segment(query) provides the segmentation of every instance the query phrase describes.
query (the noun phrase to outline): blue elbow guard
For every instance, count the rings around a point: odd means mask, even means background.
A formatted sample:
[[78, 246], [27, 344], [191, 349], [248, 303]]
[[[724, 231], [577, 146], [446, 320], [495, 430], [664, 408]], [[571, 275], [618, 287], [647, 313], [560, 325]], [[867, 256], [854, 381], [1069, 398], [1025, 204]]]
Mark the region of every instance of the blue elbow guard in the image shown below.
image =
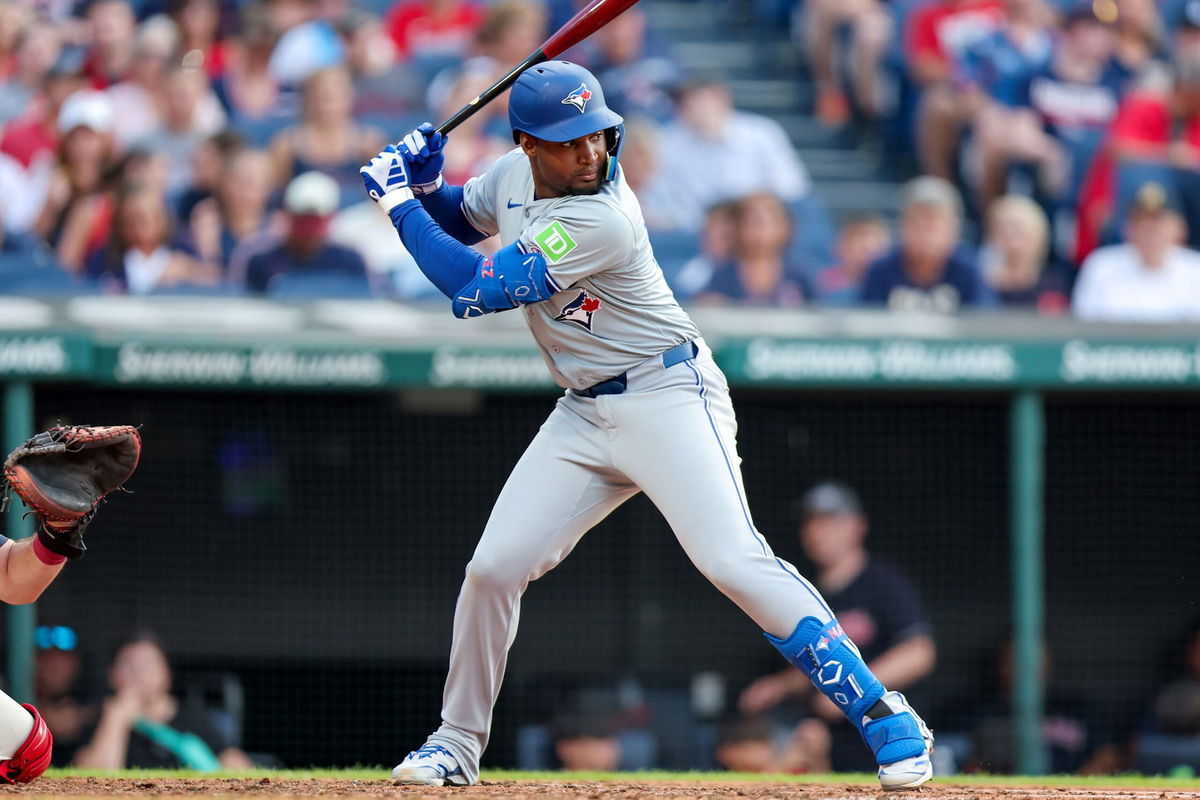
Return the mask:
[[860, 731], [864, 731], [865, 715], [885, 693], [883, 685], [867, 667], [857, 648], [841, 629], [836, 619], [823, 625], [815, 617], [805, 617], [785, 641], [768, 634], [764, 634], [789, 662], [801, 670], [821, 693], [832, 700]]
[[526, 251], [519, 241], [498, 251], [494, 257], [484, 258], [472, 280], [454, 295], [452, 309], [455, 316], [466, 319], [545, 300], [561, 289], [550, 274], [542, 253]]

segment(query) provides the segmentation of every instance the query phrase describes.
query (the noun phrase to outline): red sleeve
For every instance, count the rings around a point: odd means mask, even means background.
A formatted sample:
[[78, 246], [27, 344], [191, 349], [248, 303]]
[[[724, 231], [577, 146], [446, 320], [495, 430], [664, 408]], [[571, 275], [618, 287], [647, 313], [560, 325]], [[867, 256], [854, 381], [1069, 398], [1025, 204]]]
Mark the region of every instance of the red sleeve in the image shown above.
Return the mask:
[[917, 57], [933, 58], [944, 62], [946, 58], [937, 35], [937, 26], [942, 16], [942, 7], [937, 5], [920, 8], [912, 17], [908, 32], [908, 52], [911, 59]]
[[1111, 125], [1110, 138], [1113, 144], [1118, 146], [1123, 143], [1154, 144], [1167, 145], [1170, 140], [1170, 114], [1165, 100], [1158, 95], [1146, 92], [1134, 92], [1122, 103]]

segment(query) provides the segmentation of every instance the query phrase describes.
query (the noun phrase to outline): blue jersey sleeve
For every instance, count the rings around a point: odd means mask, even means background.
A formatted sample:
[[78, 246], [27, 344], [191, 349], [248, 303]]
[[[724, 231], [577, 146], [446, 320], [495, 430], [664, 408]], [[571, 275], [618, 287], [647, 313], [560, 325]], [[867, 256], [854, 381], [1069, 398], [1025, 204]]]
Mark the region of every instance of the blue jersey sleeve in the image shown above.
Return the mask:
[[468, 219], [463, 209], [464, 187], [447, 184], [443, 184], [439, 189], [431, 193], [418, 197], [422, 206], [443, 230], [462, 244], [469, 245], [475, 244], [485, 239], [489, 235], [474, 227]]

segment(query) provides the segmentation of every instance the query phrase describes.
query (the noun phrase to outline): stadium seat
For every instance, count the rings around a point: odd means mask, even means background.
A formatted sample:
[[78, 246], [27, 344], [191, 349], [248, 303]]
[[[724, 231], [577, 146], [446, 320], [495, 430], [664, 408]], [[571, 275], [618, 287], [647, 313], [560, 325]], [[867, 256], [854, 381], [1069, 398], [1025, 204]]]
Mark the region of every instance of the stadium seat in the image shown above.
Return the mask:
[[372, 288], [366, 279], [350, 276], [340, 273], [314, 272], [312, 273], [286, 273], [276, 276], [270, 281], [267, 291], [269, 297], [283, 299], [367, 299], [373, 296]]
[[673, 285], [674, 278], [685, 263], [700, 252], [699, 234], [688, 231], [663, 231], [650, 233], [649, 238], [656, 260], [662, 269], [668, 283]]
[[809, 192], [803, 199], [788, 204], [795, 231], [789, 250], [790, 259], [803, 268], [806, 278], [815, 280], [817, 273], [834, 262], [834, 246], [837, 235], [837, 227], [825, 206], [813, 192]]

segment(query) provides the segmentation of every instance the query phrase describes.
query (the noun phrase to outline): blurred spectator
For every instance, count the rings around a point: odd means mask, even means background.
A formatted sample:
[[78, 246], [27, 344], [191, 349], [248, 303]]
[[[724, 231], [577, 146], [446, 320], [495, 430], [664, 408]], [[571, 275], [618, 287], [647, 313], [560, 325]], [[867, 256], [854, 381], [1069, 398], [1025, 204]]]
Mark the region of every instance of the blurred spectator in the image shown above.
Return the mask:
[[1138, 189], [1125, 226], [1126, 243], [1099, 248], [1084, 261], [1074, 292], [1072, 306], [1076, 315], [1085, 319], [1148, 322], [1194, 321], [1200, 318], [1200, 254], [1180, 246], [1186, 237], [1186, 224], [1173, 194], [1161, 183], [1147, 182]]
[[22, 115], [4, 127], [0, 143], [0, 151], [11, 157], [25, 169], [37, 169], [40, 161], [53, 161], [59, 138], [58, 123], [59, 112], [66, 99], [84, 87], [84, 80], [81, 74], [82, 60], [78, 51], [64, 49], [45, 77], [41, 91], [32, 98]]
[[598, 51], [590, 69], [604, 88], [606, 104], [627, 119], [633, 114], [663, 123], [671, 120], [674, 104], [669, 92], [681, 81], [681, 71], [673, 60], [647, 53], [647, 19], [644, 11], [635, 6], [624, 12], [611, 22], [597, 31], [592, 40]]
[[1117, 62], [1130, 74], [1135, 75], [1163, 53], [1165, 31], [1156, 0], [1112, 0], [1111, 5], [1100, 4], [1097, 9], [1101, 13], [1106, 13], [1110, 7], [1114, 15], [1117, 40], [1114, 54]]
[[80, 746], [86, 730], [94, 724], [97, 708], [83, 702], [80, 684], [82, 667], [75, 631], [70, 627], [39, 625], [35, 633], [37, 648], [35, 659], [35, 703], [54, 737], [53, 766], [68, 766]]
[[1070, 9], [1061, 38], [1057, 42], [1050, 62], [1024, 79], [1012, 111], [992, 116], [978, 128], [982, 169], [980, 194], [984, 208], [1005, 191], [1009, 166], [1015, 162], [1035, 164], [1041, 188], [1052, 200], [1077, 191], [1086, 169], [1116, 111], [1130, 73], [1114, 59], [1116, 36], [1110, 19], [1098, 18], [1090, 2], [1079, 2]]
[[1005, 307], [1034, 309], [1047, 314], [1065, 313], [1069, 308], [1069, 288], [1063, 274], [1048, 265], [1050, 249], [1050, 227], [1045, 214], [1035, 202], [1025, 196], [1007, 195], [994, 202], [988, 210], [985, 245], [981, 248], [980, 259], [984, 278]]
[[[459, 64], [441, 71], [427, 91], [427, 104], [442, 119], [447, 118], [502, 77], [544, 40], [546, 17], [544, 6], [532, 0], [501, 0], [491, 6], [476, 33], [471, 57]], [[462, 184], [471, 176], [485, 171], [495, 159], [513, 146], [507, 114], [507, 96], [503, 96], [460, 125], [454, 133], [455, 143], [447, 147], [444, 171], [448, 182]]]
[[793, 235], [793, 224], [787, 208], [777, 196], [767, 193], [757, 193], [744, 198], [736, 206], [734, 220], [733, 257], [731, 261], [718, 267], [706, 287], [695, 299], [698, 303], [748, 305], [792, 308], [805, 305], [812, 301], [812, 292], [804, 280], [802, 267], [788, 261], [788, 247]]
[[1195, 620], [1173, 646], [1167, 664], [1167, 678], [1163, 685], [1157, 688], [1146, 712], [1146, 717], [1136, 743], [1135, 770], [1144, 773], [1168, 773], [1181, 768], [1200, 769], [1200, 620]]
[[252, 2], [242, 7], [237, 35], [228, 41], [224, 74], [213, 83], [214, 92], [235, 126], [248, 125], [256, 122], [293, 119], [298, 115], [299, 95], [284, 88], [270, 70], [270, 57], [279, 33], [262, 2]]
[[61, 36], [55, 27], [47, 25], [31, 25], [23, 31], [17, 45], [14, 68], [9, 78], [0, 85], [0, 126], [24, 114], [43, 87], [46, 77], [60, 57], [62, 50]]
[[802, 199], [811, 190], [809, 177], [781, 125], [766, 117], [734, 110], [729, 86], [715, 80], [699, 79], [686, 84], [679, 92], [679, 120], [663, 128], [660, 144], [661, 179], [673, 189], [673, 202], [676, 208], [676, 228], [699, 230], [706, 209], [720, 200], [739, 198], [757, 192], [772, 192], [788, 203]]
[[659, 128], [650, 118], [626, 116], [624, 140], [619, 161], [620, 167], [627, 183], [637, 196], [646, 226], [651, 232], [671, 228], [673, 215], [669, 187], [665, 186], [659, 166]]
[[304, 85], [303, 116], [299, 124], [280, 133], [270, 145], [278, 180], [281, 184], [305, 172], [320, 171], [332, 177], [340, 188], [339, 204], [349, 204], [361, 197], [361, 181], [358, 169], [384, 146], [384, 138], [382, 132], [357, 122], [352, 115], [354, 104], [353, 85], [348, 71], [342, 67], [319, 70]]
[[851, 217], [842, 223], [834, 246], [837, 263], [821, 272], [817, 278], [816, 293], [822, 305], [849, 306], [857, 302], [861, 285], [872, 263], [886, 254], [892, 244], [892, 237], [886, 220], [878, 214], [860, 214]]
[[221, 18], [221, 0], [171, 0], [170, 15], [176, 25], [180, 35], [178, 50], [182, 57], [182, 63], [190, 67], [200, 69], [212, 80], [219, 78], [225, 70], [227, 53], [225, 43], [219, 37]]
[[[903, 572], [866, 550], [868, 523], [856, 491], [842, 483], [825, 482], [811, 488], [800, 503], [803, 520], [800, 537], [806, 554], [818, 571], [816, 583], [847, 635], [856, 642], [868, 667], [888, 686], [905, 692], [932, 672], [936, 659], [936, 647], [916, 589]], [[775, 706], [793, 693], [810, 698], [812, 714], [829, 724], [831, 739], [830, 758], [834, 771], [868, 771], [875, 766], [869, 752], [864, 754], [860, 735], [830, 700], [814, 692], [806, 676], [792, 667], [759, 679], [745, 689], [738, 701], [741, 712], [755, 715]]]
[[[1108, 774], [1117, 771], [1121, 764], [1119, 749], [1112, 743], [1088, 702], [1069, 691], [1061, 690], [1052, 683], [1052, 655], [1046, 651], [1043, 642], [1042, 681], [1048, 687], [1041, 722], [1042, 743], [1049, 758], [1049, 772], [1053, 774]], [[1011, 637], [1006, 637], [995, 649], [989, 669], [991, 685], [972, 693], [969, 700], [962, 699], [950, 706], [962, 710], [962, 720], [950, 722], [950, 727], [970, 731], [971, 751], [963, 766], [965, 771], [1008, 775], [1017, 771], [1016, 738], [1013, 727], [1011, 691], [1016, 670]]]
[[[1135, 167], [1144, 163], [1177, 170], [1176, 180], [1191, 178], [1182, 187], [1191, 186], [1200, 175], [1200, 52], [1194, 55], [1181, 56], [1174, 64], [1174, 75], [1169, 89], [1164, 92], [1151, 87], [1133, 91], [1122, 102], [1109, 130], [1107, 140], [1093, 161], [1079, 196], [1079, 220], [1076, 244], [1076, 260], [1081, 260], [1099, 245], [1106, 226], [1122, 221], [1111, 219], [1121, 204], [1118, 197], [1119, 171], [1127, 165]], [[1193, 236], [1200, 235], [1199, 231], [1190, 231]]]
[[267, 209], [273, 186], [273, 173], [269, 156], [265, 151], [242, 147], [227, 152], [219, 166], [212, 196], [199, 201], [185, 219], [188, 223], [192, 240], [201, 256], [216, 263], [225, 265], [229, 263], [236, 248], [242, 243], [268, 230], [271, 220]]
[[573, 711], [559, 715], [553, 725], [554, 752], [562, 769], [568, 771], [591, 771], [610, 772], [616, 770], [621, 758], [621, 752], [616, 723], [610, 716], [599, 711]]
[[397, 118], [422, 107], [423, 81], [416, 71], [399, 61], [394, 45], [376, 16], [363, 11], [353, 11], [342, 20], [339, 27], [345, 43], [347, 58], [346, 64], [352, 75], [356, 100], [353, 112], [356, 117], [368, 116], [376, 120], [387, 117]]
[[714, 204], [706, 211], [704, 224], [699, 234], [700, 253], [686, 261], [676, 274], [672, 282], [672, 289], [681, 298], [689, 298], [703, 290], [709, 283], [718, 267], [729, 262], [733, 258], [738, 201], [728, 200]]
[[208, 86], [204, 73], [194, 68], [179, 66], [171, 70], [165, 83], [164, 113], [163, 126], [138, 140], [137, 145], [142, 148], [165, 154], [171, 163], [167, 186], [169, 198], [177, 199], [193, 181], [194, 160], [197, 151], [205, 140], [225, 128], [225, 115]]
[[910, 76], [922, 89], [952, 80], [955, 64], [973, 44], [986, 38], [1001, 27], [1004, 21], [1005, 8], [1001, 0], [935, 0], [927, 5], [919, 6], [908, 19], [905, 52]]
[[815, 114], [822, 122], [830, 126], [840, 126], [849, 120], [851, 112], [850, 98], [843, 86], [839, 73], [843, 59], [841, 34], [844, 27], [850, 30], [850, 70], [853, 83], [853, 97], [860, 112], [868, 118], [878, 117], [883, 109], [880, 66], [894, 35], [893, 18], [885, 3], [878, 0], [815, 0], [806, 5], [804, 20], [804, 39], [817, 91]]
[[13, 0], [3, 0], [0, 4], [0, 79], [6, 79], [13, 75], [16, 68], [17, 57], [16, 55], [23, 32], [27, 29], [32, 20], [31, 10], [27, 4]]
[[[954, 64], [952, 80], [930, 84], [922, 93], [918, 115], [918, 143], [921, 167], [927, 173], [953, 181], [957, 176], [960, 138], [963, 131], [985, 115], [993, 115], [1016, 104], [1023, 79], [1028, 73], [1043, 68], [1052, 54], [1054, 17], [1044, 0], [1005, 0], [1006, 18], [1001, 27], [966, 47]], [[984, 127], [996, 124], [983, 120]]]
[[215, 286], [220, 279], [219, 264], [198, 259], [174, 243], [169, 209], [161, 193], [149, 187], [133, 185], [121, 188], [114, 214], [113, 230], [108, 246], [89, 259], [86, 270], [87, 276], [107, 291], [138, 295], [182, 285], [193, 286]]
[[58, 166], [49, 186], [44, 206], [34, 228], [54, 249], [59, 263], [71, 272], [79, 272], [90, 255], [100, 249], [107, 240], [112, 210], [104, 181], [113, 164], [113, 147], [111, 133], [116, 112], [110, 100], [102, 91], [86, 90], [74, 94], [63, 103], [58, 116]]
[[[241, 137], [231, 130], [225, 130], [203, 140], [193, 153], [191, 182], [178, 198], [176, 205], [176, 215], [179, 220], [186, 222], [191, 218], [193, 210], [197, 204], [213, 196], [221, 180], [224, 169], [231, 154], [247, 146]], [[273, 183], [273, 170], [269, 178]]]
[[[506, 102], [496, 101], [460, 124], [455, 130], [444, 151], [443, 175], [447, 183], [462, 185], [471, 177], [485, 171], [495, 159], [512, 148], [511, 130], [508, 126]], [[434, 109], [437, 119], [446, 119], [495, 82], [507, 69], [500, 68], [497, 62], [487, 58], [473, 58], [465, 63], [441, 104]], [[501, 127], [505, 131], [502, 136], [497, 132]]]
[[444, 57], [464, 56], [468, 50], [475, 32], [483, 20], [483, 8], [469, 0], [401, 0], [392, 7], [387, 16], [388, 31], [401, 57], [408, 60]]
[[962, 212], [961, 197], [953, 185], [939, 178], [924, 175], [907, 183], [902, 191], [899, 246], [871, 266], [862, 285], [859, 301], [867, 305], [883, 305], [896, 310], [920, 310], [951, 312], [970, 307], [985, 308], [996, 305], [996, 298], [981, 277], [975, 259], [959, 248]]
[[243, 283], [250, 291], [261, 293], [269, 291], [273, 280], [280, 276], [297, 274], [340, 278], [349, 283], [367, 285], [366, 266], [361, 256], [355, 251], [328, 241], [330, 221], [338, 206], [339, 189], [335, 181], [324, 173], [310, 172], [298, 176], [289, 183], [284, 194], [284, 208], [287, 213], [287, 227], [285, 237], [281, 243], [249, 258]]
[[123, 768], [189, 768], [208, 771], [220, 769], [247, 769], [253, 765], [249, 758], [223, 735], [203, 710], [183, 705], [172, 693], [172, 674], [165, 652], [155, 637], [142, 633], [116, 647], [108, 671], [108, 682], [113, 693], [104, 701], [99, 721], [90, 740], [78, 751], [74, 763], [75, 767], [112, 770]]
[[802, 721], [781, 743], [773, 723], [766, 716], [752, 715], [732, 717], [722, 722], [718, 728], [715, 758], [718, 764], [727, 771], [743, 773], [822, 773], [830, 771], [829, 760], [830, 737], [828, 727], [813, 720]]
[[166, 101], [168, 73], [171, 61], [178, 48], [179, 40], [178, 29], [170, 19], [163, 15], [148, 20], [138, 28], [134, 41], [132, 62], [127, 78], [110, 87], [107, 92], [115, 107], [120, 109], [114, 128], [114, 138], [119, 149], [123, 150], [163, 127], [163, 106]]
[[126, 78], [132, 65], [134, 50], [134, 37], [136, 25], [136, 18], [132, 7], [127, 0], [92, 0], [87, 6], [86, 16], [91, 34], [91, 47], [83, 71], [94, 89], [104, 89]]
[[269, 68], [276, 79], [284, 86], [298, 88], [317, 72], [342, 65], [345, 58], [344, 45], [333, 23], [340, 14], [333, 13], [340, 4], [315, 0], [270, 0], [280, 34], [270, 58]]

